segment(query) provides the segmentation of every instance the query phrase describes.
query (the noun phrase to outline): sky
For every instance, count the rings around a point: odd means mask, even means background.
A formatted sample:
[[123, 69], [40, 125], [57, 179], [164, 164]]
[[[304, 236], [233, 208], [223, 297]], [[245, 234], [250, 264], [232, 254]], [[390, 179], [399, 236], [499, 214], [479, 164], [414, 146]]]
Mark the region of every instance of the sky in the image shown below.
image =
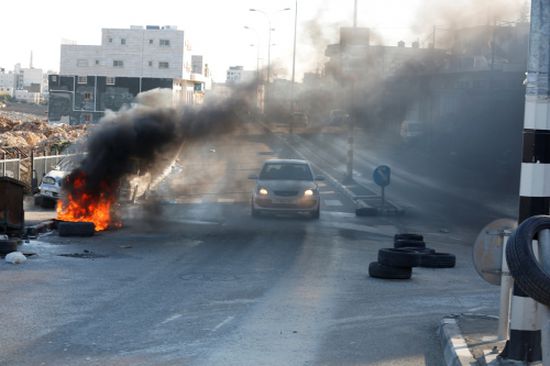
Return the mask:
[[[33, 54], [33, 66], [47, 70], [58, 71], [61, 40], [70, 40], [82, 45], [100, 45], [101, 28], [127, 28], [131, 25], [174, 25], [185, 32], [184, 38], [192, 45], [191, 54], [202, 54], [209, 65], [215, 81], [223, 82], [228, 66], [241, 65], [246, 69], [255, 70], [258, 54], [261, 66], [267, 64], [267, 45], [268, 25], [267, 18], [259, 12], [250, 12], [250, 8], [260, 9], [270, 14], [272, 33], [271, 63], [275, 74], [289, 79], [291, 67], [295, 0], [194, 0], [167, 1], [95, 0], [85, 6], [80, 1], [68, 0], [29, 0], [23, 3], [8, 0], [0, 4], [1, 21], [0, 26], [0, 66], [10, 71], [17, 62], [28, 68], [31, 50]], [[301, 79], [303, 72], [319, 69], [324, 61], [323, 55], [326, 44], [338, 42], [338, 30], [340, 26], [352, 26], [354, 0], [298, 0], [297, 50], [296, 55], [297, 81]], [[419, 14], [419, 6], [430, 0], [358, 0], [358, 26], [370, 27], [383, 36], [384, 43], [393, 44], [402, 39], [409, 43], [424, 36], [413, 29]], [[246, 30], [245, 25], [255, 30]], [[291, 10], [279, 11], [286, 8]]]

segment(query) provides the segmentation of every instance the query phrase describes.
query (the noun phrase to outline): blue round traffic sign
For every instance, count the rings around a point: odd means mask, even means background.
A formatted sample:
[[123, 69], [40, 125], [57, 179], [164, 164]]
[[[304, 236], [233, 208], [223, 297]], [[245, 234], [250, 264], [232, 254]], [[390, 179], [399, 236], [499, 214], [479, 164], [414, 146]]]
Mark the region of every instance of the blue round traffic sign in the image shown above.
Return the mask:
[[376, 184], [382, 187], [384, 187], [390, 184], [391, 168], [385, 165], [381, 165], [376, 168], [373, 173], [373, 179]]

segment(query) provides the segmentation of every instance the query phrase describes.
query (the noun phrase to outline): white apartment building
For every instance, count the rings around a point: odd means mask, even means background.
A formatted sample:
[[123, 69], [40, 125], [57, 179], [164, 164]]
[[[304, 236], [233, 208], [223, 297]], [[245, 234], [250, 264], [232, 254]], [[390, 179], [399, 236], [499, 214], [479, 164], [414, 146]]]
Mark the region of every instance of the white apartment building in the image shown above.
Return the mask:
[[0, 95], [9, 95], [10, 97], [14, 97], [15, 93], [16, 79], [16, 75], [12, 72], [5, 72], [5, 69], [1, 68], [0, 69]]
[[16, 75], [16, 89], [23, 90], [23, 89], [27, 90], [31, 92], [40, 93], [42, 92], [43, 81], [44, 75], [43, 70], [39, 68], [22, 68], [19, 63], [14, 66], [14, 72]]
[[184, 47], [184, 31], [178, 31], [175, 26], [131, 26], [130, 29], [102, 29], [102, 38], [101, 45], [79, 45], [65, 44], [61, 46], [60, 75], [74, 75], [81, 76], [92, 75], [110, 77], [141, 77], [178, 79], [183, 77], [184, 65], [183, 61]]

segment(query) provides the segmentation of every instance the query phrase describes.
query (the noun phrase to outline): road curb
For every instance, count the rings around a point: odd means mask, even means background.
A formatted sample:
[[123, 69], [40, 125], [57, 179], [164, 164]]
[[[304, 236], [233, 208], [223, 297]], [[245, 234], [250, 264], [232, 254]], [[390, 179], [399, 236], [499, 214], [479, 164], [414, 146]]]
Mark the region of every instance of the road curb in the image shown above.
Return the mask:
[[450, 366], [455, 366], [478, 365], [478, 363], [471, 353], [465, 340], [461, 332], [455, 317], [450, 316], [442, 319], [438, 331], [439, 336], [444, 355], [445, 365]]

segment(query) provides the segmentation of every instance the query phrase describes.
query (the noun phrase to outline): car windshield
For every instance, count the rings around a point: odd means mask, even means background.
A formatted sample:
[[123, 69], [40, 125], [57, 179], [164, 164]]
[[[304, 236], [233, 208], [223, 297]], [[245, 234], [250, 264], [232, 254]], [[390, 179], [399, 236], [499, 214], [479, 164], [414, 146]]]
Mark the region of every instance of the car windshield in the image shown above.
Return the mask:
[[313, 177], [310, 169], [308, 165], [304, 164], [294, 163], [269, 163], [265, 164], [260, 174], [260, 180], [289, 180], [312, 181]]
[[56, 183], [56, 182], [55, 178], [49, 176], [45, 176], [42, 181], [43, 184], [55, 185]]

